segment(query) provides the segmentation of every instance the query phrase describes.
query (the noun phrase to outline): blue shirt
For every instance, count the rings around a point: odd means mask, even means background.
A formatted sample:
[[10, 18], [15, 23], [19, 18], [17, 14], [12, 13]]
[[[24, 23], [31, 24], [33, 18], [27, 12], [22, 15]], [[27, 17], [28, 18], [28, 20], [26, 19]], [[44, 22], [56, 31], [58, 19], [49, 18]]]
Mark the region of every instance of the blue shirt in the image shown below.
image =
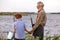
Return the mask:
[[20, 39], [24, 39], [25, 37], [25, 24], [21, 19], [17, 19], [17, 21], [15, 21], [14, 26], [16, 30], [15, 37], [15, 38]]

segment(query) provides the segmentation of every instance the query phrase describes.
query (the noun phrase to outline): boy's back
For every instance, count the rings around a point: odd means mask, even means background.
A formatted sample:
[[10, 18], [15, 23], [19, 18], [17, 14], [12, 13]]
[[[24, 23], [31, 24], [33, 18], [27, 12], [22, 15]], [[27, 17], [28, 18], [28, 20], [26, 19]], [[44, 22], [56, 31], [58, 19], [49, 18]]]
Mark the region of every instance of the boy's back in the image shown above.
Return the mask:
[[15, 30], [16, 28], [15, 38], [21, 39], [25, 38], [25, 24], [22, 20], [18, 19], [14, 24]]

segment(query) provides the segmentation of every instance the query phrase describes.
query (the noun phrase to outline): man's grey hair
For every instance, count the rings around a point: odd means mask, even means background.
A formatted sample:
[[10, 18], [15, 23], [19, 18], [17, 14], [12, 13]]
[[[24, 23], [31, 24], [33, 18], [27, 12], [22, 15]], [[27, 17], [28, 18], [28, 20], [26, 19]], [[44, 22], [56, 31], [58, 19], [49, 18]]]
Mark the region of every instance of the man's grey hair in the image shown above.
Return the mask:
[[40, 1], [36, 3], [41, 4], [42, 4], [42, 7], [44, 7], [44, 6], [43, 2]]

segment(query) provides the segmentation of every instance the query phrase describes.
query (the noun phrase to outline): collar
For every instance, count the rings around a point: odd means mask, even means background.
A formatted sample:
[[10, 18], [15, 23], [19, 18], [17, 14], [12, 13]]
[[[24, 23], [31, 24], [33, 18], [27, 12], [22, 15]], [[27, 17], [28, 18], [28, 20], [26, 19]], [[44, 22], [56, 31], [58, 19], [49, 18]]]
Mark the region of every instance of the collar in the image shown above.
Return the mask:
[[42, 10], [44, 10], [40, 8], [39, 10], [38, 8], [38, 13]]
[[16, 21], [22, 21], [21, 17], [20, 19], [16, 19]]

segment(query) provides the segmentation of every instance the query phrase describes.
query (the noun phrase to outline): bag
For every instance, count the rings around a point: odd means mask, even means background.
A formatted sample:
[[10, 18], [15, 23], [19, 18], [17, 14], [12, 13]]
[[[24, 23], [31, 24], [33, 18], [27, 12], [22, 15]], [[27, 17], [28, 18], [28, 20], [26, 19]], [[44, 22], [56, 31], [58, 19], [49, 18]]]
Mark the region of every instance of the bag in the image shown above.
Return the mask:
[[14, 33], [13, 32], [9, 32], [7, 38], [8, 39], [12, 39], [14, 35]]

